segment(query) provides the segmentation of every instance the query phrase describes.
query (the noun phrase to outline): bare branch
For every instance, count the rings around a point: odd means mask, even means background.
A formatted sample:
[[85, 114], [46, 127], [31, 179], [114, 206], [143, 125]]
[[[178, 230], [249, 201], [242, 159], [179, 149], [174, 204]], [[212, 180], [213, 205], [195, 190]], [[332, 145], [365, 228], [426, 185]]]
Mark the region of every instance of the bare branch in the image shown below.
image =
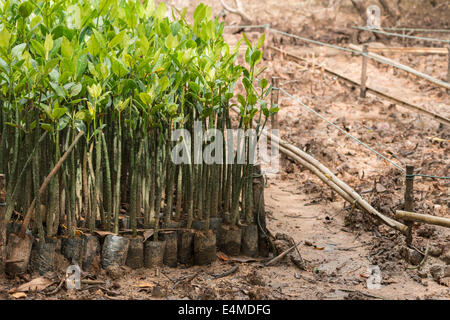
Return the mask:
[[242, 18], [242, 22], [245, 24], [252, 24], [253, 20], [247, 15], [243, 9], [241, 2], [239, 0], [235, 0], [236, 6], [236, 8], [233, 8], [226, 4], [225, 0], [221, 0], [221, 4], [222, 4], [225, 10], [238, 15]]

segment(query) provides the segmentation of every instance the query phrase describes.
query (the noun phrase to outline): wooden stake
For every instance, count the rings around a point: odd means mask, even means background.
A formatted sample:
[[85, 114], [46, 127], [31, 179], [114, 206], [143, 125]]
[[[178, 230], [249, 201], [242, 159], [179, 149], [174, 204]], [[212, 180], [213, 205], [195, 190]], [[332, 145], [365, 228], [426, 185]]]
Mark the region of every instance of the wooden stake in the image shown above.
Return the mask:
[[[404, 210], [409, 212], [413, 211], [413, 189], [414, 175], [413, 177], [414, 171], [414, 166], [410, 165], [406, 166], [405, 188], [404, 201], [405, 201], [404, 206]], [[406, 237], [406, 242], [408, 246], [411, 244], [412, 240], [412, 230], [413, 222], [407, 220], [406, 224], [408, 227], [408, 231]]]
[[265, 28], [265, 40], [263, 46], [263, 55], [264, 59], [271, 60], [270, 52], [268, 48], [268, 44], [270, 40], [270, 29], [268, 24], [266, 24], [264, 30]]
[[[271, 104], [273, 105], [277, 105], [279, 108], [279, 77], [272, 77], [272, 86], [273, 88], [271, 94]], [[271, 116], [271, 121], [272, 129], [279, 129], [278, 118], [278, 113], [274, 114], [276, 115]]]
[[6, 223], [5, 219], [6, 209], [6, 180], [4, 174], [0, 174], [0, 275], [4, 273], [5, 268], [6, 256]]
[[361, 98], [365, 98], [366, 97], [366, 93], [367, 67], [367, 59], [368, 49], [368, 45], [364, 44], [366, 45], [363, 45], [363, 53], [362, 62], [361, 77], [360, 96]]
[[[352, 32], [351, 41], [354, 45], [356, 45], [360, 44], [358, 42], [358, 30], [355, 29], [353, 33]], [[351, 56], [354, 57], [355, 57], [355, 54], [352, 50]]]
[[353, 33], [352, 34], [352, 43], [356, 45], [360, 44], [359, 43], [358, 40], [359, 30], [355, 29]]
[[[447, 47], [448, 53], [448, 65], [447, 78], [447, 82], [450, 83], [450, 46]], [[450, 90], [448, 87], [447, 90], [447, 94], [450, 94]]]

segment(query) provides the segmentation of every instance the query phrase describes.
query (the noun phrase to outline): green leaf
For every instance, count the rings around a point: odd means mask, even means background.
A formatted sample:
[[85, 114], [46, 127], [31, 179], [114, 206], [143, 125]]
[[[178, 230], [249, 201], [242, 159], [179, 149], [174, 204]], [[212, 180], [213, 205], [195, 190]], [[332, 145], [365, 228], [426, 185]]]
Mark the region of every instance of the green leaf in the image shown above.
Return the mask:
[[257, 43], [257, 49], [259, 49], [263, 47], [265, 39], [265, 32], [259, 39]]
[[200, 87], [197, 83], [193, 82], [189, 82], [189, 88], [193, 90], [195, 93], [199, 94], [200, 92]]
[[59, 119], [58, 131], [60, 131], [66, 128], [66, 127], [69, 123], [70, 122], [70, 118], [67, 116], [63, 116], [63, 117]]
[[51, 72], [58, 64], [60, 59], [56, 58], [49, 61], [45, 64], [45, 69], [44, 76]]
[[10, 70], [10, 69], [7, 63], [1, 58], [0, 59], [0, 67], [4, 70], [6, 74], [9, 74]]
[[268, 80], [264, 78], [259, 81], [260, 85], [261, 88], [264, 89], [268, 86]]
[[82, 84], [80, 83], [76, 83], [78, 84], [73, 85], [70, 90], [70, 96], [73, 97], [77, 96], [81, 91], [82, 89]]
[[19, 13], [23, 18], [27, 18], [32, 12], [34, 8], [34, 6], [29, 2], [31, 1], [26, 1], [22, 3], [21, 3], [18, 8]]
[[104, 39], [104, 38], [101, 33], [100, 33], [95, 29], [92, 30], [96, 40], [97, 40], [99, 45], [100, 45], [101, 48], [106, 48], [106, 43]]
[[124, 38], [125, 34], [125, 29], [118, 34], [109, 42], [108, 46], [110, 49], [114, 48], [114, 47], [122, 42]]
[[80, 79], [82, 75], [85, 71], [87, 67], [88, 63], [88, 59], [86, 54], [82, 54], [78, 59], [76, 65], [76, 79]]
[[248, 78], [244, 77], [243, 79], [242, 77], [242, 82], [244, 86], [247, 93], [250, 93], [252, 85], [251, 84], [250, 80]]
[[257, 101], [257, 99], [256, 95], [252, 94], [249, 94], [247, 97], [248, 104], [251, 105], [255, 105]]
[[22, 54], [26, 46], [26, 43], [22, 43], [12, 48], [11, 52], [12, 56], [19, 60], [22, 58]]
[[[50, 82], [50, 85], [56, 94], [58, 96], [63, 98], [65, 97], [65, 93], [62, 87], [57, 84], [58, 83]], [[52, 112], [52, 116], [54, 120], [57, 120], [58, 118], [55, 119], [53, 114]]]
[[172, 35], [173, 34], [169, 34], [166, 38], [165, 43], [166, 47], [170, 49], [175, 49], [178, 45], [178, 41], [177, 37]]
[[72, 56], [74, 51], [71, 42], [65, 37], [63, 37], [61, 47], [61, 52], [63, 56], [63, 57], [68, 58], [70, 59]]
[[167, 12], [167, 8], [163, 1], [158, 6], [156, 11], [155, 14], [155, 18], [161, 20], [165, 17]]
[[194, 12], [194, 24], [197, 25], [201, 23], [205, 17], [206, 13], [206, 6], [202, 3], [198, 5]]
[[54, 120], [58, 120], [66, 113], [68, 109], [64, 107], [62, 108], [54, 108], [53, 113], [52, 111], [52, 116]]
[[0, 67], [7, 73], [5, 74], [9, 74], [10, 70], [10, 69], [7, 63], [1, 58], [0, 59]]
[[45, 55], [45, 50], [43, 46], [37, 41], [33, 39], [30, 41], [32, 46], [36, 53], [37, 54], [42, 57], [46, 56]]
[[139, 96], [142, 101], [146, 104], [149, 105], [151, 105], [153, 101], [153, 99], [149, 94], [145, 92], [141, 92], [140, 94], [139, 92]]
[[270, 108], [270, 112], [271, 114], [275, 114], [276, 113], [280, 111], [278, 110], [280, 110], [278, 106], [274, 105], [276, 106], [274, 106]]
[[242, 95], [238, 94], [238, 100], [239, 102], [242, 106], [243, 108], [246, 104], [246, 100]]
[[73, 12], [74, 20], [74, 25], [76, 29], [81, 29], [82, 24], [81, 17], [81, 10], [79, 6], [77, 5], [75, 5], [74, 8], [74, 14]]
[[3, 123], [14, 128], [19, 128], [19, 125], [16, 124], [12, 122], [5, 122]]
[[48, 55], [51, 50], [53, 47], [53, 39], [51, 34], [49, 32], [46, 36], [44, 44], [45, 54], [46, 60], [48, 60]]
[[11, 37], [10, 33], [8, 31], [4, 25], [2, 31], [0, 31], [0, 47], [2, 48], [6, 48], [9, 46], [9, 42]]
[[149, 16], [153, 15], [155, 8], [154, 0], [149, 0], [147, 4], [147, 7], [145, 9], [145, 14], [147, 17], [151, 17]]
[[163, 76], [165, 77], [162, 77], [159, 81], [160, 90], [161, 92], [166, 90], [169, 85], [169, 78], [168, 80], [167, 76]]
[[262, 52], [260, 51], [256, 51], [252, 54], [251, 59], [251, 65], [254, 66], [258, 64], [262, 58]]
[[83, 121], [87, 123], [89, 123], [91, 121], [91, 117], [89, 111], [84, 109], [79, 111], [78, 111], [75, 116], [75, 119]]
[[91, 74], [96, 78], [98, 78], [99, 74], [95, 68], [95, 66], [90, 62], [88, 62], [88, 69]]
[[85, 132], [87, 131], [86, 126], [84, 122], [79, 120], [76, 120], [75, 122], [75, 126], [79, 132]]
[[88, 52], [93, 56], [97, 56], [100, 51], [100, 46], [98, 42], [94, 36], [91, 36], [89, 40], [88, 39], [87, 44]]
[[52, 125], [50, 124], [45, 123], [41, 123], [42, 130], [43, 129], [47, 131], [52, 134], [53, 134], [54, 130]]
[[176, 104], [172, 103], [173, 104], [169, 104], [168, 109], [169, 114], [173, 117], [173, 116], [177, 114], [178, 110], [178, 106]]
[[116, 58], [113, 58], [112, 61], [112, 65], [111, 65], [113, 73], [117, 76], [119, 77], [123, 77], [124, 75], [128, 73], [128, 70], [122, 61]]
[[252, 49], [252, 45], [251, 43], [247, 37], [245, 33], [241, 34], [243, 35], [244, 40], [250, 49], [251, 47]]

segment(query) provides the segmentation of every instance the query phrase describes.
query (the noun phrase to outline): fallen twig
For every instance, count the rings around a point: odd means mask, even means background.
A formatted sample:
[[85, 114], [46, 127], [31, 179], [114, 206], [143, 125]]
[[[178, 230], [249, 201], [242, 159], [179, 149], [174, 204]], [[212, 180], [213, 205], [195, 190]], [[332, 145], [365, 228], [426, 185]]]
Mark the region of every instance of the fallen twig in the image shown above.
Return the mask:
[[234, 273], [238, 270], [239, 265], [236, 265], [234, 266], [229, 270], [223, 273], [216, 275], [212, 274], [213, 279], [217, 279], [225, 277]]
[[425, 249], [424, 257], [420, 263], [416, 266], [410, 267], [407, 268], [411, 270], [413, 269], [417, 269], [421, 270], [420, 269], [425, 263], [428, 257], [429, 253], [429, 240], [427, 243], [426, 251]]
[[372, 298], [380, 299], [385, 300], [385, 298], [380, 296], [374, 295], [360, 291], [347, 289], [336, 289], [344, 292], [357, 293], [359, 293], [365, 296]]
[[189, 283], [198, 276], [201, 272], [201, 270], [188, 277], [184, 277], [176, 281], [174, 285], [171, 289], [172, 290], [174, 290], [181, 282], [186, 281], [186, 283]]
[[172, 279], [161, 270], [160, 270], [163, 275], [170, 281], [173, 283], [175, 283], [175, 280]]
[[65, 279], [63, 278], [55, 289], [50, 292], [44, 293], [44, 294], [48, 296], [53, 295], [59, 292], [62, 288], [64, 283], [65, 283]]
[[106, 282], [101, 280], [96, 280], [85, 279], [81, 280], [82, 285], [83, 284], [92, 285], [98, 285], [96, 284], [101, 285], [106, 284]]
[[272, 259], [266, 263], [265, 262], [265, 266], [268, 266], [276, 262], [277, 262], [287, 255], [289, 253], [295, 249], [302, 241], [299, 242], [293, 246], [286, 250], [276, 257]]

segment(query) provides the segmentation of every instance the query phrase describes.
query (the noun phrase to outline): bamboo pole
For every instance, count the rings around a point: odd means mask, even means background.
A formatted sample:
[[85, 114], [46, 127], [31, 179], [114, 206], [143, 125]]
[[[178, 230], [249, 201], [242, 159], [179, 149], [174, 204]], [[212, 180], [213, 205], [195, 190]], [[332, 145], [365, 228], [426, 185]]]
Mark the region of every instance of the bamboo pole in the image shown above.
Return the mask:
[[419, 222], [436, 225], [444, 227], [450, 228], [450, 220], [449, 218], [437, 217], [431, 215], [414, 213], [412, 212], [397, 210], [396, 213], [396, 218], [408, 221], [414, 221]]
[[400, 53], [405, 54], [428, 55], [435, 54], [438, 55], [447, 55], [447, 49], [445, 48], [438, 48], [418, 47], [369, 47], [369, 52], [376, 53]]
[[[367, 212], [380, 219], [384, 223], [389, 226], [405, 234], [406, 234], [407, 230], [407, 226], [397, 221], [385, 216], [380, 213], [367, 202], [355, 191], [344, 182], [339, 179], [326, 167], [310, 155], [298, 148], [294, 146], [289, 144], [281, 139], [273, 135], [269, 134], [264, 129], [263, 134], [267, 134], [268, 138], [273, 140], [286, 149], [290, 150], [290, 151], [313, 165], [324, 174], [325, 177], [330, 180], [336, 185], [347, 193], [348, 193], [351, 198], [363, 208]], [[282, 151], [281, 147], [279, 151]], [[338, 192], [339, 194], [338, 190], [334, 189]]]
[[[408, 72], [426, 80], [441, 87], [448, 89], [450, 89], [450, 83], [445, 82], [437, 79], [431, 76], [418, 71], [418, 70], [412, 68], [402, 64], [396, 61], [374, 53], [368, 53], [368, 57], [373, 58], [381, 62], [389, 64], [404, 71]], [[361, 46], [357, 46], [350, 43], [349, 48], [357, 51], [362, 52]]]
[[[399, 98], [391, 96], [374, 88], [370, 87], [366, 87], [367, 91], [380, 97], [391, 101], [403, 107], [408, 109], [431, 117], [443, 124], [450, 125], [450, 120], [440, 115], [427, 110]], [[327, 67], [322, 68], [328, 73], [338, 77], [355, 86], [360, 86], [360, 83], [349, 78]], [[308, 60], [287, 52], [276, 47], [270, 46], [269, 48], [273, 50], [277, 51], [290, 57], [301, 61], [305, 61], [311, 63]]]
[[[305, 152], [281, 139], [265, 130], [261, 132], [280, 146], [280, 151], [302, 164], [303, 164], [315, 174], [331, 188], [334, 190], [346, 200], [357, 205], [362, 209], [371, 214], [387, 225], [399, 231], [405, 235], [408, 227], [401, 223], [383, 215], [380, 213], [368, 203], [357, 193], [345, 183], [339, 179], [326, 167], [314, 158]], [[239, 109], [232, 107], [233, 111], [239, 114]], [[325, 181], [331, 181], [329, 183]]]

